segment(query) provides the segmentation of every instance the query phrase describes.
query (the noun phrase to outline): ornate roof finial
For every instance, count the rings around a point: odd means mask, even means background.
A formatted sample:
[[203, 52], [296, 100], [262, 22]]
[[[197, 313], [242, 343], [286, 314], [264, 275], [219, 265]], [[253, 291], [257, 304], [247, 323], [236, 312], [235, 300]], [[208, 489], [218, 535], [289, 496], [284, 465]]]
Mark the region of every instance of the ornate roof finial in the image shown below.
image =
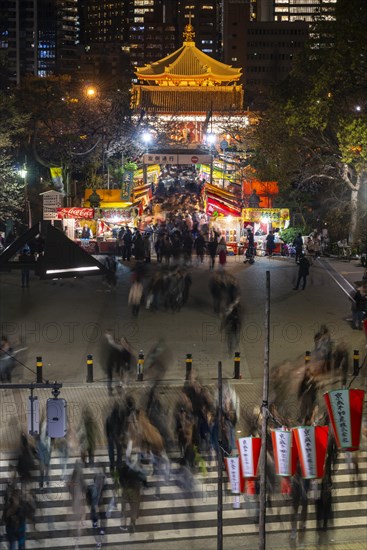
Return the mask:
[[193, 26], [191, 23], [191, 10], [189, 13], [189, 22], [185, 27], [184, 34], [183, 32], [183, 37], [185, 42], [193, 42], [195, 37], [195, 34]]

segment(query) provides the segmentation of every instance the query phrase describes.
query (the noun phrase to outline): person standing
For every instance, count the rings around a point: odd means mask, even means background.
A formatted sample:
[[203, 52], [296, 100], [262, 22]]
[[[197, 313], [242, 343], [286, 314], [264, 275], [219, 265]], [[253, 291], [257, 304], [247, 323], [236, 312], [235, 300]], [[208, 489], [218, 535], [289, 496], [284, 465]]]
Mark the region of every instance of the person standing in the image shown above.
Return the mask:
[[301, 281], [302, 279], [303, 287], [302, 285], [302, 290], [304, 290], [306, 286], [307, 276], [309, 275], [309, 271], [310, 263], [309, 261], [303, 252], [300, 257], [299, 264], [298, 276], [296, 285], [293, 290], [298, 290]]
[[303, 241], [301, 233], [298, 233], [298, 234], [293, 241], [293, 245], [295, 248], [296, 255], [295, 258], [296, 263], [300, 263], [299, 262], [303, 249]]
[[210, 257], [209, 269], [212, 270], [214, 269], [216, 254], [217, 254], [218, 242], [218, 236], [216, 232], [214, 232], [214, 235], [212, 239], [208, 242], [207, 247], [208, 252]]
[[353, 329], [362, 330], [363, 319], [366, 311], [367, 311], [367, 283], [362, 283], [364, 284], [357, 288], [355, 292], [352, 293], [352, 312], [353, 324], [352, 322]]
[[126, 227], [125, 233], [123, 234], [122, 239], [123, 246], [122, 247], [122, 251], [123, 261], [130, 261], [132, 248], [132, 233], [129, 227]]
[[223, 270], [226, 263], [227, 249], [226, 243], [224, 237], [221, 237], [220, 241], [219, 242], [217, 252], [218, 250], [219, 262], [220, 268]]
[[27, 289], [29, 286], [30, 272], [29, 263], [34, 262], [34, 255], [32, 255], [30, 249], [28, 248], [24, 248], [19, 256], [19, 261], [22, 265], [21, 272], [21, 284], [22, 288], [26, 287]]
[[266, 238], [266, 250], [269, 257], [272, 257], [275, 249], [275, 237], [272, 231], [269, 231], [269, 232]]

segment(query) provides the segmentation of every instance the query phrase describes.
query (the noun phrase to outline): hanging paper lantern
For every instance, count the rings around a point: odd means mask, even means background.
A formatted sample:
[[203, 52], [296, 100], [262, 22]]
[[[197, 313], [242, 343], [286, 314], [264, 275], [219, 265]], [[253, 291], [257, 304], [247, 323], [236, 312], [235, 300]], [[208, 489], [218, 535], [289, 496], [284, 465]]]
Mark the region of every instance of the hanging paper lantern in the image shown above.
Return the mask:
[[246, 479], [245, 484], [245, 491], [247, 495], [255, 495], [257, 494], [256, 487], [256, 481], [252, 479]]
[[277, 475], [286, 476], [290, 476], [294, 475], [296, 467], [297, 457], [296, 446], [294, 440], [294, 436], [291, 430], [284, 428], [276, 429], [271, 430], [271, 434], [273, 447], [275, 468]]
[[328, 440], [328, 426], [307, 426], [305, 427], [301, 427], [293, 428], [294, 435], [301, 466], [302, 476], [303, 478], [308, 479], [323, 478], [324, 473], [325, 460]]
[[237, 444], [240, 457], [240, 461], [242, 476], [245, 478], [250, 478], [254, 479], [257, 475], [257, 470], [261, 447], [261, 437], [245, 437], [237, 439]]
[[232, 494], [233, 492], [233, 509], [240, 509], [241, 504], [240, 499], [240, 493], [242, 493], [244, 489], [244, 481], [240, 474], [240, 461], [238, 456], [236, 457], [226, 457], [225, 460], [226, 467]]
[[237, 494], [241, 493], [243, 490], [243, 482], [241, 478], [240, 471], [240, 463], [238, 455], [237, 457], [225, 457], [225, 461], [227, 472], [232, 493]]
[[280, 491], [282, 495], [291, 495], [292, 491], [292, 487], [290, 477], [283, 477], [285, 476], [281, 477], [281, 484]]
[[363, 406], [365, 391], [360, 389], [342, 389], [326, 392], [324, 396], [332, 426], [334, 435], [338, 449], [346, 451], [354, 451], [359, 449], [360, 441]]

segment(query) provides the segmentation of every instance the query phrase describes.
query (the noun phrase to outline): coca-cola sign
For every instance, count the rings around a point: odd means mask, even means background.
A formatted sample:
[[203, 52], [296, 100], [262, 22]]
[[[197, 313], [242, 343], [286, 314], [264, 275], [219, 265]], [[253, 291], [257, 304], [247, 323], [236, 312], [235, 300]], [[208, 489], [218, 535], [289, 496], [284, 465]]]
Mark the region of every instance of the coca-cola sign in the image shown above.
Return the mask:
[[57, 219], [94, 219], [94, 208], [69, 207], [63, 208], [57, 208]]

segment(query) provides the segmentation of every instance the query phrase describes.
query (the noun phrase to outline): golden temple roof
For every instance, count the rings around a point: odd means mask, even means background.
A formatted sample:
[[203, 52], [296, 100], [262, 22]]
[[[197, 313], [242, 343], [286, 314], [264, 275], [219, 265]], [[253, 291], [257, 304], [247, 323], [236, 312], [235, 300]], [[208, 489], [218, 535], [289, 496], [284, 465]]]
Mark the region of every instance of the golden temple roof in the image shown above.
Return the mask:
[[185, 39], [182, 47], [160, 60], [136, 69], [136, 75], [139, 80], [150, 81], [179, 81], [186, 78], [189, 78], [198, 82], [210, 81], [221, 82], [236, 82], [241, 76], [241, 69], [230, 66], [220, 62], [214, 59], [197, 48], [194, 41], [194, 34], [192, 25], [190, 24], [185, 27], [184, 38]]

